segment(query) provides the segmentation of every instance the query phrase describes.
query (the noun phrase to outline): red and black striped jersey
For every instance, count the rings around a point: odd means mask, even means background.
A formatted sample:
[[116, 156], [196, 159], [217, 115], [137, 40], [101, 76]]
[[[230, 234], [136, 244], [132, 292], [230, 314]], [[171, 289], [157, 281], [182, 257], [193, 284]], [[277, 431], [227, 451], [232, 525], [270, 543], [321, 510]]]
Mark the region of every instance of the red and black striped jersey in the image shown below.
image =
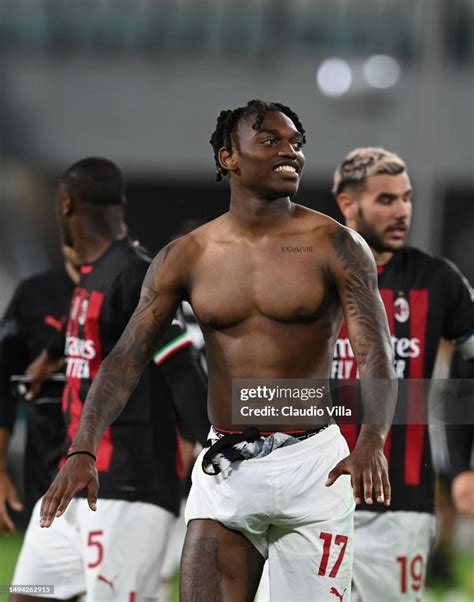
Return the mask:
[[[180, 494], [178, 441], [177, 436], [177, 416], [172, 394], [160, 366], [179, 350], [191, 344], [191, 338], [185, 332], [179, 322], [175, 319], [155, 357], [145, 370], [132, 396], [121, 414], [105, 432], [97, 449], [97, 466], [100, 482], [99, 497], [153, 503], [178, 514]], [[129, 320], [138, 302], [142, 283], [150, 262], [147, 256], [127, 239], [113, 242], [96, 262], [81, 267], [81, 280], [73, 295], [66, 332], [65, 352], [67, 381], [63, 396], [63, 409], [66, 419], [69, 446], [76, 433], [84, 403], [88, 391], [102, 361], [113, 348]]]
[[[395, 369], [398, 378], [409, 379], [425, 379], [431, 377], [440, 339], [455, 340], [463, 338], [474, 330], [474, 306], [469, 285], [454, 265], [443, 259], [434, 257], [415, 248], [405, 247], [394, 255], [386, 265], [379, 269], [379, 288], [386, 311], [393, 344]], [[419, 422], [419, 405], [410, 402], [410, 396], [407, 401], [406, 425], [394, 425], [388, 435], [385, 451], [389, 464], [392, 489], [392, 502], [389, 510], [424, 511], [433, 511], [434, 477], [427, 428], [424, 424], [410, 424], [410, 412], [417, 412], [417, 419], [411, 422]], [[344, 323], [335, 348], [331, 375], [333, 379], [358, 378], [357, 368]], [[342, 425], [341, 429], [351, 449], [355, 446], [359, 426], [355, 425]], [[369, 507], [362, 505], [363, 509], [382, 511], [387, 510], [384, 506], [378, 504]], [[409, 388], [410, 394], [416, 395], [416, 386]]]

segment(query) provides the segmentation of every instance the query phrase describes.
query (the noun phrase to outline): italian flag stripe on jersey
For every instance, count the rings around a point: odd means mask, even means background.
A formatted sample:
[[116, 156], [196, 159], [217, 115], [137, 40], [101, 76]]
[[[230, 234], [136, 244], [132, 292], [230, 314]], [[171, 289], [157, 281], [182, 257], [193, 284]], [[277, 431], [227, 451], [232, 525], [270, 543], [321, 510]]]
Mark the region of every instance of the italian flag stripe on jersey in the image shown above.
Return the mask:
[[155, 353], [153, 357], [155, 364], [159, 365], [179, 350], [193, 343], [190, 335], [186, 331], [166, 344]]

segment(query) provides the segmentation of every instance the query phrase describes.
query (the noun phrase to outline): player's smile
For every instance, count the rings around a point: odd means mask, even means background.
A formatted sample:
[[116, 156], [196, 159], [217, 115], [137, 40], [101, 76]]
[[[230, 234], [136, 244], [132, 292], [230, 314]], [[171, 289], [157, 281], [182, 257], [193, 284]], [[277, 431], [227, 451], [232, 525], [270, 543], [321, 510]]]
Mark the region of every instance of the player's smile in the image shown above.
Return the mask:
[[273, 171], [281, 175], [286, 178], [293, 179], [299, 179], [300, 167], [297, 161], [280, 161], [273, 167]]

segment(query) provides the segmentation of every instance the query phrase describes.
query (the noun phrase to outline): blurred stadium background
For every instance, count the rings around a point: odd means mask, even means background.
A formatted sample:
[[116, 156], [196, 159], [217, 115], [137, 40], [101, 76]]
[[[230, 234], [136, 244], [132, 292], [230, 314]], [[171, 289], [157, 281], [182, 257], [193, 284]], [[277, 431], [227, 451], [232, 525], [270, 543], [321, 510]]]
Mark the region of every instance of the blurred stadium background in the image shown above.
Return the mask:
[[[474, 281], [473, 243], [474, 239], [474, 118], [473, 114], [474, 0], [134, 0], [0, 0], [0, 241], [0, 311], [4, 310], [17, 281], [61, 261], [54, 214], [53, 192], [58, 176], [72, 162], [89, 155], [103, 155], [119, 163], [127, 178], [129, 231], [154, 253], [179, 230], [213, 218], [226, 210], [228, 199], [226, 183], [216, 184], [209, 138], [221, 109], [234, 107], [252, 98], [279, 100], [297, 111], [307, 132], [306, 167], [298, 201], [339, 218], [329, 191], [334, 167], [353, 146], [382, 145], [405, 158], [415, 188], [414, 217], [409, 242], [431, 252], [448, 256]], [[456, 572], [451, 594], [433, 593], [431, 600], [474, 600], [474, 531], [471, 522], [458, 520], [455, 528]], [[19, 540], [1, 538], [0, 583], [7, 583]], [[12, 451], [21, 449], [21, 420]]]

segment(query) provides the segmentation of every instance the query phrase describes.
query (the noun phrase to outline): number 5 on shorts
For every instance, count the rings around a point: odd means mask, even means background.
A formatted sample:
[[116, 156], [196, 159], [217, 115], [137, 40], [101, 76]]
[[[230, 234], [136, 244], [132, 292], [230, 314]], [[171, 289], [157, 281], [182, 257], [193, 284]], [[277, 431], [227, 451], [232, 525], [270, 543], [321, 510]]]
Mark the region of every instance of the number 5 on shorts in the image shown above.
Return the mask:
[[91, 531], [88, 533], [87, 546], [90, 547], [94, 546], [97, 550], [97, 556], [95, 561], [87, 563], [88, 568], [95, 568], [102, 562], [104, 554], [104, 548], [103, 544], [99, 539], [103, 534], [102, 529], [97, 531]]
[[[326, 576], [327, 567], [331, 549], [333, 534], [325, 532], [321, 532], [320, 537], [323, 541], [323, 554], [319, 568], [318, 573], [319, 576]], [[329, 574], [329, 578], [335, 578], [337, 575], [343, 560], [348, 540], [348, 537], [344, 535], [336, 535], [334, 541], [335, 545], [341, 546], [338, 557]]]

